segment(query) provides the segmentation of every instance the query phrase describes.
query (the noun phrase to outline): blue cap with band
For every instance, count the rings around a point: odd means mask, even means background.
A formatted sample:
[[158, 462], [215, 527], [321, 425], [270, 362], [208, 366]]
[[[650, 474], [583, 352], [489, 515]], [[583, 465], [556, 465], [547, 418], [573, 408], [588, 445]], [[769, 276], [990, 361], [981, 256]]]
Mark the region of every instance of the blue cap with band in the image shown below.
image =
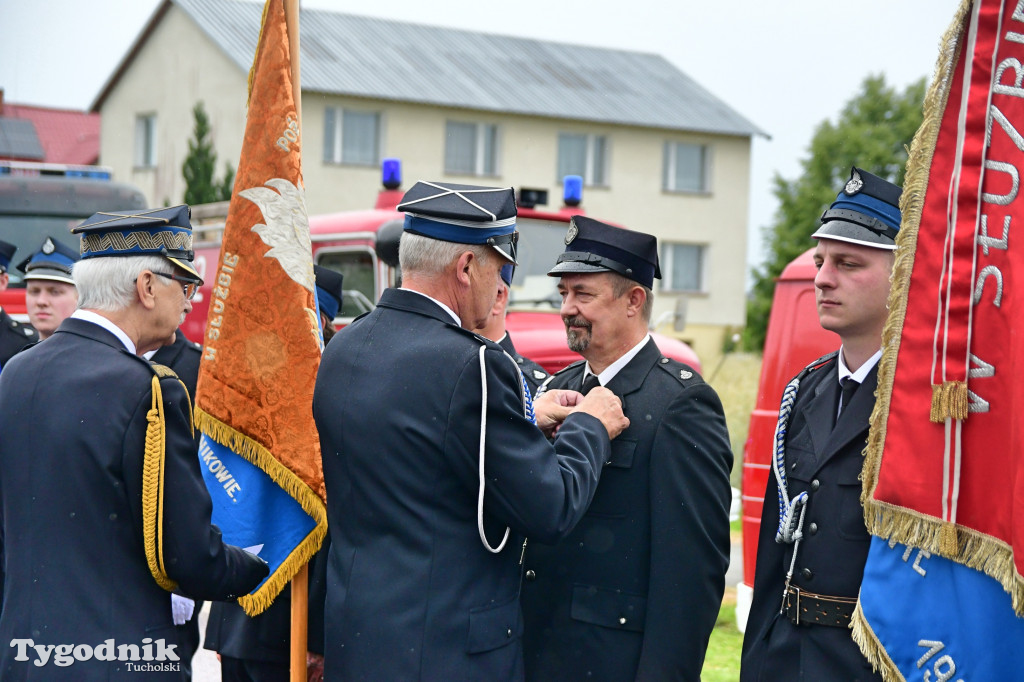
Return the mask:
[[98, 212], [73, 229], [72, 233], [81, 235], [81, 259], [117, 256], [152, 255], [162, 256], [201, 282], [201, 278], [193, 266], [192, 231], [190, 220], [190, 209], [187, 205], [147, 210]]
[[422, 181], [416, 183], [404, 196], [397, 209], [406, 213], [404, 231], [439, 240], [465, 244], [490, 245], [515, 265], [518, 236], [516, 229], [517, 213], [513, 188], [498, 188]]
[[834, 201], [821, 217], [821, 226], [811, 237], [816, 239], [827, 238], [879, 249], [894, 250], [896, 237], [901, 223], [899, 204], [902, 189], [896, 185], [854, 166], [851, 171], [851, 176]]
[[24, 280], [44, 280], [61, 282], [73, 285], [72, 270], [74, 263], [79, 260], [79, 254], [63, 243], [47, 235], [39, 250], [21, 262], [18, 266], [18, 270], [25, 273]]
[[336, 317], [343, 301], [343, 275], [335, 270], [314, 264], [315, 285], [318, 304], [321, 313], [331, 320]]
[[557, 257], [556, 265], [546, 274], [557, 277], [568, 273], [615, 272], [648, 288], [653, 288], [653, 280], [661, 277], [656, 238], [652, 235], [614, 226], [583, 216], [577, 215], [572, 218], [565, 240], [566, 250]]

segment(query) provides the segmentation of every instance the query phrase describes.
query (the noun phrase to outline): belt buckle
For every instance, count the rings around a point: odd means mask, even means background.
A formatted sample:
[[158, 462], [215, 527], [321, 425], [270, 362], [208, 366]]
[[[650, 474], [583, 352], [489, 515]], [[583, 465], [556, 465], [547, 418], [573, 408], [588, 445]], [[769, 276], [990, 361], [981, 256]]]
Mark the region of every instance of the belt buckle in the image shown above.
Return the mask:
[[791, 585], [788, 590], [787, 601], [787, 611], [792, 610], [788, 615], [792, 612], [796, 616], [789, 616], [794, 625], [800, 625], [800, 608], [801, 590], [798, 586]]

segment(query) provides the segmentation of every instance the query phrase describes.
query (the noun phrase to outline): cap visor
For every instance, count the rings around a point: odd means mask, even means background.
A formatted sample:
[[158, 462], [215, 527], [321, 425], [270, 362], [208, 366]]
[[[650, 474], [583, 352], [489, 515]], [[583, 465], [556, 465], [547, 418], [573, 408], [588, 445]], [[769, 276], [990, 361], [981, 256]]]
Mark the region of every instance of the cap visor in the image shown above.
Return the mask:
[[519, 266], [517, 261], [510, 253], [508, 247], [503, 247], [498, 245], [492, 244], [492, 248], [496, 250], [500, 254], [513, 265]]
[[877, 233], [857, 224], [838, 220], [833, 220], [824, 224], [812, 235], [812, 239], [831, 239], [886, 250], [895, 250], [896, 246], [894, 242], [886, 236]]
[[71, 276], [61, 271], [44, 268], [34, 268], [23, 277], [24, 281], [38, 280], [55, 281], [69, 284], [74, 286], [75, 282]]
[[167, 257], [168, 260], [186, 272], [198, 279], [201, 285], [203, 281], [199, 274], [194, 268], [191, 262], [182, 259]]

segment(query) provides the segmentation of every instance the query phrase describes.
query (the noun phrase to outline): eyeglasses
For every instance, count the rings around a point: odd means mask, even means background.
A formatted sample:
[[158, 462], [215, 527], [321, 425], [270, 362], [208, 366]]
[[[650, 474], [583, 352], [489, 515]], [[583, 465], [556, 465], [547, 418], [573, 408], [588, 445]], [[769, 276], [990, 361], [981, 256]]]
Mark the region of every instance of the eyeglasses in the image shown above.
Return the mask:
[[191, 301], [195, 296], [198, 291], [200, 285], [200, 281], [193, 278], [185, 277], [171, 273], [157, 272], [153, 271], [154, 275], [168, 278], [182, 283], [182, 287], [183, 293], [186, 299]]

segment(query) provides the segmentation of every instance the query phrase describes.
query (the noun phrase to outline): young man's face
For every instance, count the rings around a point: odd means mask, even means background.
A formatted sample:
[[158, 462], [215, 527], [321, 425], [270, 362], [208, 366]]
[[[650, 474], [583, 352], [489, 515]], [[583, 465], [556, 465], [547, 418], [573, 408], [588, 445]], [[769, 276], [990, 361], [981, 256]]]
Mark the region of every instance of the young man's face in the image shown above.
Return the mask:
[[826, 238], [819, 239], [813, 257], [818, 270], [815, 280], [817, 309], [820, 323], [823, 328], [837, 333], [847, 343], [854, 339], [880, 338], [887, 316], [887, 305], [894, 251], [869, 247]]
[[62, 321], [73, 313], [77, 304], [77, 291], [74, 285], [63, 282], [38, 279], [40, 280], [29, 280], [26, 286], [26, 305], [29, 318], [32, 325], [39, 333], [41, 338], [47, 338], [55, 331]]

